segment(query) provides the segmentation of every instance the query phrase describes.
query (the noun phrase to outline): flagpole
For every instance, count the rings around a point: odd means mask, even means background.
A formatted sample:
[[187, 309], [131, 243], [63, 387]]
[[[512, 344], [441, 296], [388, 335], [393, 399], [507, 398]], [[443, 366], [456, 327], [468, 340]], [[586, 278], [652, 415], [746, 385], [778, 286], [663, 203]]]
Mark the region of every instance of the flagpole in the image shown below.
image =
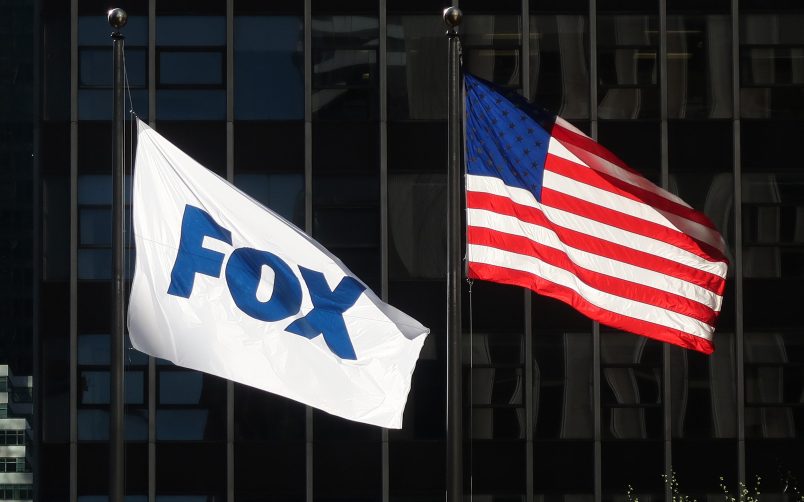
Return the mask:
[[124, 496], [124, 387], [123, 383], [124, 369], [124, 290], [123, 277], [124, 255], [123, 241], [124, 189], [123, 174], [124, 138], [124, 75], [123, 52], [124, 37], [119, 31], [127, 22], [127, 12], [116, 7], [108, 12], [108, 22], [115, 30], [111, 35], [113, 42], [113, 70], [114, 74], [113, 91], [114, 98], [113, 113], [113, 174], [112, 178], [113, 194], [112, 242], [113, 264], [113, 308], [111, 338], [111, 403], [110, 426], [110, 502], [123, 502]]
[[461, 120], [461, 83], [459, 41], [457, 29], [462, 19], [462, 11], [456, 7], [451, 7], [444, 10], [443, 14], [444, 20], [448, 27], [447, 36], [449, 44], [448, 67], [448, 150], [447, 205], [447, 388], [447, 502], [463, 502], [463, 455], [462, 400], [462, 362], [460, 281], [462, 277], [461, 256]]

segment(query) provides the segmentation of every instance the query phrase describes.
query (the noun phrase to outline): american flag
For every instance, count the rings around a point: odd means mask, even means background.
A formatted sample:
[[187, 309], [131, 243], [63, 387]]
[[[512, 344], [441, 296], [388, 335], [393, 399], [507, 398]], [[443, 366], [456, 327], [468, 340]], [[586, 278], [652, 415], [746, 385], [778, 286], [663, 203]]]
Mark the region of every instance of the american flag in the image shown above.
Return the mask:
[[535, 292], [564, 301], [590, 318], [612, 327], [706, 353], [712, 353], [715, 324], [721, 307], [728, 264], [724, 240], [709, 219], [676, 196], [654, 185], [567, 121], [529, 104], [523, 97], [467, 74], [465, 80], [466, 146], [467, 259], [469, 277], [530, 288]]

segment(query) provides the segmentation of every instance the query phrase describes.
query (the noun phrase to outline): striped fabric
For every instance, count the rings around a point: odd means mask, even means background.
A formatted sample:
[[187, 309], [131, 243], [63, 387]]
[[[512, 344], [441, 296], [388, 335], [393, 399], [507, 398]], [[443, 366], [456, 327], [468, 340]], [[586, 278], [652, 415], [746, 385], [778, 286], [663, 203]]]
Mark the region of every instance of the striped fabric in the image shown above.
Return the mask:
[[530, 288], [535, 292], [564, 301], [585, 315], [608, 326], [711, 354], [714, 326], [721, 307], [727, 269], [726, 248], [723, 239], [706, 216], [694, 210], [677, 197], [651, 183], [569, 123], [531, 105], [520, 96], [466, 74], [466, 147], [467, 257], [469, 277]]

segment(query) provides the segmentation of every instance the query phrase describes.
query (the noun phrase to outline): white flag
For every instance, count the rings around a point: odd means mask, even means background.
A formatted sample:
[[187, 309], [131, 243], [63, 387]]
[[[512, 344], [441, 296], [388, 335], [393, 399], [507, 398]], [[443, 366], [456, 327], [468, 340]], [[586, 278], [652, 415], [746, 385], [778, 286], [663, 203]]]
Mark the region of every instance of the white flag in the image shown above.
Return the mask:
[[128, 312], [128, 327], [134, 348], [188, 368], [213, 374], [293, 399], [344, 418], [390, 428], [401, 428], [403, 412], [415, 364], [429, 330], [412, 318], [381, 301], [338, 260], [313, 239], [189, 157], [139, 120], [133, 193], [133, 218], [137, 259]]

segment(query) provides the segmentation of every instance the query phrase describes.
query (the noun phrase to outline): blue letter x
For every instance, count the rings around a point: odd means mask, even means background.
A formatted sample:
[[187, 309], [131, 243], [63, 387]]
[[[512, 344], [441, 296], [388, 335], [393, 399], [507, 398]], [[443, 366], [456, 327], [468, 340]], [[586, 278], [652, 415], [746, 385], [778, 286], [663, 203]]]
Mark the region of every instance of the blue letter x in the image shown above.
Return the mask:
[[336, 287], [334, 291], [330, 290], [323, 273], [299, 266], [300, 271], [308, 287], [314, 308], [305, 316], [294, 321], [284, 330], [311, 339], [322, 334], [327, 345], [333, 353], [343, 359], [356, 360], [356, 355], [341, 314], [355, 303], [366, 287], [350, 276], [344, 277]]

